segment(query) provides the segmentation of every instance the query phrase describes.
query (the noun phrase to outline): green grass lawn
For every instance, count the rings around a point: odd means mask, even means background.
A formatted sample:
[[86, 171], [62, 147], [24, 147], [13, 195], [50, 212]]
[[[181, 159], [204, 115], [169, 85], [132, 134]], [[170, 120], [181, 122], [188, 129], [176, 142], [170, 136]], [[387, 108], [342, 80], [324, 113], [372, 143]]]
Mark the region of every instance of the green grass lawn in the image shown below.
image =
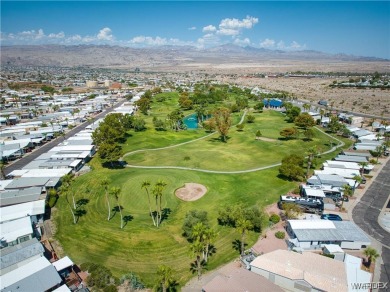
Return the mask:
[[[278, 112], [272, 111], [265, 111], [262, 113], [254, 113], [256, 119], [255, 123], [246, 123], [243, 131], [238, 131], [234, 126], [230, 129], [228, 143], [221, 143], [218, 133], [204, 139], [191, 143], [177, 147], [155, 151], [151, 151], [137, 152], [124, 158], [130, 165], [155, 166], [177, 166], [212, 170], [227, 171], [246, 170], [269, 165], [279, 163], [283, 157], [291, 153], [302, 153], [302, 149], [307, 149], [315, 145], [320, 147], [323, 151], [329, 149], [329, 138], [318, 131], [315, 131], [315, 137], [310, 141], [304, 141], [301, 139], [295, 139], [286, 141], [278, 139], [280, 130], [286, 127], [293, 126], [284, 121], [285, 116]], [[271, 141], [255, 140], [255, 134], [257, 130], [261, 130], [263, 137], [272, 139]]]
[[[238, 256], [237, 252], [232, 247], [232, 242], [241, 236], [232, 228], [218, 226], [217, 221], [218, 210], [223, 206], [243, 203], [247, 206], [257, 205], [264, 206], [276, 201], [279, 196], [294, 187], [294, 183], [283, 181], [277, 177], [277, 167], [269, 170], [239, 175], [225, 175], [197, 173], [189, 171], [165, 170], [141, 170], [127, 169], [94, 171], [77, 179], [74, 186], [77, 191], [76, 200], [83, 198], [89, 199], [89, 203], [85, 207], [87, 214], [79, 219], [79, 223], [73, 226], [71, 214], [64, 198], [60, 197], [57, 206], [58, 211], [55, 215], [58, 228], [56, 236], [63, 246], [66, 253], [77, 263], [91, 261], [102, 264], [108, 267], [118, 276], [131, 271], [139, 275], [147, 284], [152, 285], [158, 265], [167, 264], [176, 270], [175, 274], [179, 283], [183, 284], [192, 277], [189, 269], [192, 258], [189, 253], [189, 245], [182, 235], [181, 227], [186, 213], [192, 209], [207, 211], [210, 222], [219, 233], [215, 245], [218, 252], [210, 258], [209, 269], [214, 268]], [[145, 191], [141, 189], [141, 182], [146, 179], [156, 182], [160, 178], [168, 183], [164, 198], [164, 207], [169, 208], [171, 212], [168, 218], [159, 229], [152, 225], [152, 221], [148, 214], [148, 201]], [[111, 186], [118, 186], [122, 188], [120, 203], [123, 207], [123, 216], [130, 215], [134, 217], [132, 221], [128, 222], [124, 229], [120, 229], [120, 217], [117, 213], [112, 220], [107, 221], [107, 208], [103, 188], [98, 184], [104, 176], [111, 180]], [[174, 195], [174, 190], [184, 185], [187, 182], [195, 182], [207, 186], [208, 192], [204, 197], [194, 202], [183, 202]], [[256, 241], [258, 234], [251, 233], [248, 240], [250, 246]], [[111, 205], [116, 203], [111, 197]]]
[[[87, 213], [74, 225], [69, 208], [64, 197], [60, 197], [53, 213], [57, 227], [56, 237], [62, 245], [66, 254], [79, 264], [89, 261], [101, 264], [109, 268], [118, 277], [131, 271], [137, 274], [149, 287], [155, 283], [157, 267], [162, 264], [170, 265], [175, 271], [175, 277], [182, 286], [193, 276], [190, 271], [190, 264], [194, 259], [189, 252], [189, 244], [182, 235], [181, 227], [186, 213], [193, 209], [207, 211], [210, 224], [219, 232], [215, 244], [218, 252], [209, 259], [208, 270], [213, 269], [239, 256], [232, 243], [241, 236], [232, 228], [219, 226], [217, 222], [218, 211], [225, 206], [241, 203], [248, 207], [256, 205], [262, 207], [277, 201], [279, 196], [296, 187], [297, 183], [286, 181], [278, 178], [278, 167], [244, 174], [214, 174], [180, 170], [136, 169], [131, 168], [117, 169], [106, 169], [101, 166], [100, 160], [96, 157], [89, 163], [92, 168], [91, 172], [77, 178], [72, 185], [77, 200], [88, 199], [85, 209]], [[217, 134], [200, 141], [169, 149], [135, 154], [126, 158], [129, 163], [143, 165], [166, 165], [185, 166], [221, 170], [236, 170], [252, 168], [280, 162], [283, 156], [290, 153], [304, 153], [309, 146], [320, 145], [324, 151], [329, 149], [329, 138], [316, 131], [316, 136], [310, 143], [301, 140], [281, 141], [277, 140], [281, 129], [290, 125], [285, 122], [282, 114], [271, 111], [256, 114], [256, 123], [246, 125], [243, 132], [237, 132], [234, 126], [230, 131], [228, 143], [219, 142]], [[163, 119], [177, 104], [177, 94], [169, 93], [165, 101], [152, 104], [151, 115], [145, 117], [148, 129], [143, 132], [129, 132], [130, 136], [123, 146], [124, 152], [142, 149], [158, 148], [173, 145], [205, 136], [204, 130], [191, 130], [176, 132], [170, 130], [161, 132], [155, 131], [152, 124], [153, 115]], [[160, 178], [168, 184], [164, 194], [163, 205], [171, 211], [158, 230], [153, 224], [149, 214], [148, 200], [145, 191], [141, 189], [141, 183], [146, 179], [154, 183]], [[99, 185], [103, 178], [107, 178], [111, 181], [110, 186], [121, 187], [120, 204], [123, 208], [123, 216], [133, 216], [123, 229], [120, 229], [120, 217], [117, 213], [110, 221], [106, 220], [108, 214], [103, 187]], [[205, 185], [209, 191], [205, 196], [194, 202], [186, 202], [179, 200], [173, 192], [187, 182], [193, 182]], [[275, 142], [255, 141], [255, 133], [259, 128], [264, 136], [275, 140]], [[251, 232], [247, 239], [249, 246], [254, 244], [260, 234]], [[234, 124], [239, 121], [240, 114], [233, 115]], [[115, 206], [115, 199], [111, 198], [111, 207]], [[183, 160], [186, 155], [191, 160]]]

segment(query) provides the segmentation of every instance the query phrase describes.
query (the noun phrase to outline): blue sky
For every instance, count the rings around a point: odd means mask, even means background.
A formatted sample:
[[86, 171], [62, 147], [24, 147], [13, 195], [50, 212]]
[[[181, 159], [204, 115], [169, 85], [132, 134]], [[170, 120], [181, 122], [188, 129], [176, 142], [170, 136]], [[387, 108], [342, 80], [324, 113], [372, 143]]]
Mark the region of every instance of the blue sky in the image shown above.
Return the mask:
[[24, 44], [106, 44], [139, 47], [165, 45], [190, 45], [202, 48], [228, 43], [273, 49], [292, 50], [315, 50], [331, 53], [343, 53], [364, 56], [372, 56], [390, 59], [390, 1], [371, 1], [367, 2], [359, 1], [336, 2], [324, 1], [286, 1], [252, 1], [248, 2], [228, 1], [176, 1], [172, 2], [162, 1], [120, 1], [116, 2], [96, 1], [41, 1], [1, 1], [1, 45]]

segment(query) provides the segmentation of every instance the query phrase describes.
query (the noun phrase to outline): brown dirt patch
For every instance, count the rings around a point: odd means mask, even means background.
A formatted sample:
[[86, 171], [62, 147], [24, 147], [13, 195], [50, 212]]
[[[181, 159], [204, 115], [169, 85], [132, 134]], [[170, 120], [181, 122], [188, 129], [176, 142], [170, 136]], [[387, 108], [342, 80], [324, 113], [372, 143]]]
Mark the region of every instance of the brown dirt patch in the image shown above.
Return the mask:
[[195, 201], [199, 199], [204, 196], [207, 191], [207, 188], [203, 185], [195, 183], [185, 183], [184, 187], [180, 188], [175, 191], [175, 195], [179, 198], [184, 201]]

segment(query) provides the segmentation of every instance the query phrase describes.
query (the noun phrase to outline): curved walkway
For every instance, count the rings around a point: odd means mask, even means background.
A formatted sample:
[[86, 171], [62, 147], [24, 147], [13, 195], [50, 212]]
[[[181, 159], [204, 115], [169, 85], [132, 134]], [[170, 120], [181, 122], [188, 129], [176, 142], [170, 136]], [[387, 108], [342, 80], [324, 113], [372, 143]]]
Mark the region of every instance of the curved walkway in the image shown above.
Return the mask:
[[[134, 165], [126, 164], [126, 167], [132, 168], [145, 169], [171, 169], [186, 170], [202, 172], [206, 173], [223, 174], [238, 174], [254, 172], [263, 170], [282, 165], [280, 162], [275, 164], [270, 165], [256, 168], [244, 170], [230, 171], [223, 171], [211, 170], [196, 168], [185, 167], [173, 166], [138, 166]], [[168, 146], [164, 147], [149, 149], [141, 149], [129, 152], [123, 155], [120, 159], [122, 162], [124, 157], [132, 155], [140, 152], [155, 151], [173, 148], [177, 147], [198, 141], [204, 139], [213, 135], [218, 132], [214, 132], [207, 135], [199, 138], [178, 144]], [[326, 133], [318, 128], [314, 127], [319, 131], [333, 139], [340, 143], [339, 144], [324, 152], [319, 154], [328, 154], [345, 145], [344, 142]], [[245, 111], [239, 123], [240, 124], [244, 121], [247, 111]]]

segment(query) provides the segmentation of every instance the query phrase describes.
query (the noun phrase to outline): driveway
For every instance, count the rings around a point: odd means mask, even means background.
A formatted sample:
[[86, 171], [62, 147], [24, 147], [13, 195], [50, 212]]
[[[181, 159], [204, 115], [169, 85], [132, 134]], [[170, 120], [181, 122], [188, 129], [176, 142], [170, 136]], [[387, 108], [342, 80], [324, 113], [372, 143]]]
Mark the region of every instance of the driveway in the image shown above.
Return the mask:
[[352, 212], [353, 221], [368, 234], [382, 244], [382, 258], [384, 263], [381, 268], [380, 282], [390, 282], [390, 233], [389, 233], [379, 225], [378, 220], [379, 216], [387, 201], [390, 194], [390, 164], [388, 159], [386, 164], [358, 203], [355, 207]]
[[[47, 152], [54, 147], [63, 142], [64, 138], [58, 137], [35, 150], [27, 155], [23, 156], [22, 158], [15, 161], [11, 164], [6, 166], [4, 170], [6, 176], [13, 171], [21, 169], [35, 159], [41, 155]], [[124, 101], [120, 101], [120, 102], [97, 115], [91, 120], [83, 123], [74, 128], [67, 133], [65, 139], [70, 137], [83, 130], [89, 125], [99, 119], [104, 117], [107, 114], [113, 111], [115, 108], [120, 106]]]

